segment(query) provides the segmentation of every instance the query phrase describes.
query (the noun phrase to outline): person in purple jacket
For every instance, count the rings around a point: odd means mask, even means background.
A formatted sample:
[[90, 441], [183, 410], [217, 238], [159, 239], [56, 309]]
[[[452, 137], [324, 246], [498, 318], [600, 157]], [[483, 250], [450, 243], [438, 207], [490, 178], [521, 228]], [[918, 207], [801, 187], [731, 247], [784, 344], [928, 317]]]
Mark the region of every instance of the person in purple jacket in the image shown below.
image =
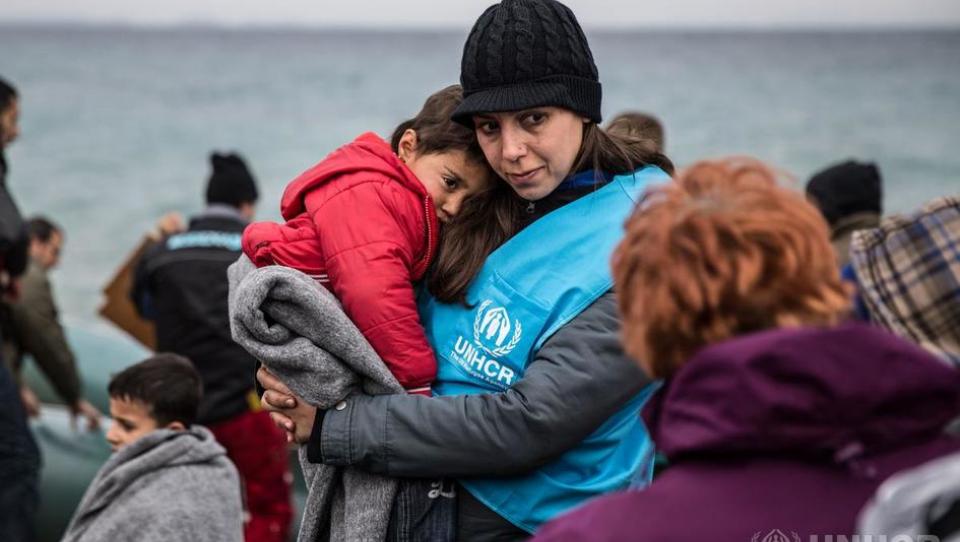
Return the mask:
[[535, 541], [600, 541], [749, 542], [835, 540], [854, 535], [857, 514], [880, 483], [892, 474], [960, 449], [960, 442], [942, 433], [944, 427], [960, 410], [960, 374], [920, 348], [879, 329], [856, 323], [842, 323], [850, 307], [829, 242], [827, 225], [817, 211], [798, 194], [777, 186], [772, 172], [759, 162], [735, 159], [694, 164], [675, 181], [650, 190], [627, 223], [627, 232], [613, 259], [626, 350], [653, 377], [665, 379], [664, 387], [643, 412], [655, 441], [671, 465], [648, 489], [602, 497], [542, 527]]

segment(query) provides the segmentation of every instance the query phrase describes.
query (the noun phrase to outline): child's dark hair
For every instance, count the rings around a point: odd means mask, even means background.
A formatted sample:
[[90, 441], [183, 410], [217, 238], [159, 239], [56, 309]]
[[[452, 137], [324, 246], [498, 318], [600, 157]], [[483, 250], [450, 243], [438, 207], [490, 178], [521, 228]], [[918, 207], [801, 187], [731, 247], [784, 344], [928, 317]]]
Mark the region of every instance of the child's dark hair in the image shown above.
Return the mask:
[[479, 164], [486, 164], [485, 158], [477, 140], [474, 131], [451, 120], [450, 116], [463, 99], [462, 89], [460, 85], [451, 85], [429, 96], [416, 116], [398, 125], [391, 136], [391, 146], [396, 154], [399, 150], [400, 139], [409, 128], [417, 133], [416, 153], [421, 154], [432, 154], [458, 150], [464, 151], [471, 160]]
[[171, 353], [160, 353], [125, 369], [113, 377], [108, 386], [108, 393], [110, 397], [133, 401], [140, 401], [146, 405], [157, 424], [161, 427], [178, 420], [188, 428], [196, 419], [202, 392], [201, 378], [193, 365], [187, 358]]

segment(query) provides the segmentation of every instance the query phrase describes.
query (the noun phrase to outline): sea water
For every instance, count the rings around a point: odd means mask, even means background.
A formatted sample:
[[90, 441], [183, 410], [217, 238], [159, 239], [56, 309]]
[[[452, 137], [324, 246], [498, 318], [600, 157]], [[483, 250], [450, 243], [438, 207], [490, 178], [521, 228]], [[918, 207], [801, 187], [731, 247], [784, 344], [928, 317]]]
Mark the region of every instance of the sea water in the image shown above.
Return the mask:
[[[101, 286], [162, 212], [176, 209], [188, 215], [201, 209], [211, 150], [235, 150], [245, 155], [261, 185], [260, 219], [279, 219], [279, 198], [286, 183], [335, 148], [368, 129], [387, 136], [397, 123], [413, 115], [431, 92], [457, 81], [461, 49], [468, 29], [422, 32], [331, 30], [142, 29], [110, 27], [0, 26], [0, 75], [17, 84], [22, 95], [22, 137], [8, 149], [10, 187], [26, 215], [43, 213], [66, 229], [66, 252], [53, 280], [64, 313], [70, 323], [96, 327]], [[587, 30], [604, 87], [603, 115], [608, 118], [627, 108], [653, 112], [666, 123], [667, 153], [679, 166], [701, 158], [734, 154], [755, 156], [793, 173], [798, 189], [815, 170], [847, 158], [876, 161], [884, 175], [886, 210], [906, 211], [937, 195], [960, 192], [960, 32], [689, 32], [667, 31], [606, 32]]]

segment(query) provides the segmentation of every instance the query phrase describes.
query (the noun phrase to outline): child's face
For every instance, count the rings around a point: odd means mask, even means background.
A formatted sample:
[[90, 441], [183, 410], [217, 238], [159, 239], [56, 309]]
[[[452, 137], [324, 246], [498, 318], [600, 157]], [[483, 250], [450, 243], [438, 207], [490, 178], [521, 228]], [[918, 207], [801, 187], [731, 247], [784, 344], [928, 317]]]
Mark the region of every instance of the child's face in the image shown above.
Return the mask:
[[107, 440], [115, 452], [158, 428], [156, 420], [151, 416], [149, 407], [140, 400], [130, 400], [120, 397], [110, 397], [110, 414], [112, 418], [112, 422], [106, 435]]
[[446, 151], [448, 152], [424, 154], [411, 153], [406, 160], [406, 164], [424, 186], [434, 203], [438, 217], [441, 222], [447, 222], [457, 215], [466, 199], [485, 190], [492, 181], [489, 170], [484, 164], [479, 164], [468, 158], [467, 152], [459, 150]]

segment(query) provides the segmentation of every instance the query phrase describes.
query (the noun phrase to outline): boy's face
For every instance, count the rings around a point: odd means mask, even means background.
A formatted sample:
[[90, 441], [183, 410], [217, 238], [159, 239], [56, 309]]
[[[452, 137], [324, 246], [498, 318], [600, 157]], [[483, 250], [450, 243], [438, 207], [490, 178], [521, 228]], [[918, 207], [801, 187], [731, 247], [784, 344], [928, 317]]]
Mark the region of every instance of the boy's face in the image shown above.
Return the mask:
[[115, 452], [158, 428], [156, 420], [151, 416], [149, 407], [140, 400], [131, 400], [121, 397], [110, 397], [110, 414], [112, 418], [112, 422], [106, 435], [107, 440]]

